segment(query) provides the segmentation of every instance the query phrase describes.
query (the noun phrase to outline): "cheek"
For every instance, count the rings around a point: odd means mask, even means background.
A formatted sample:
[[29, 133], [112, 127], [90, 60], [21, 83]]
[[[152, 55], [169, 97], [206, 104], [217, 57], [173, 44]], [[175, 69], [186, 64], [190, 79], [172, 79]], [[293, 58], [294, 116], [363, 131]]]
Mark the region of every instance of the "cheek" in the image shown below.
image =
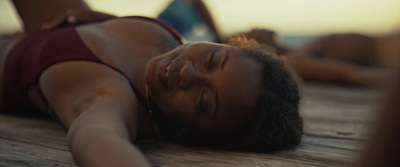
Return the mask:
[[181, 122], [186, 122], [191, 119], [195, 113], [193, 99], [188, 93], [176, 93], [173, 97], [169, 97], [164, 99], [160, 101], [159, 106], [162, 112], [168, 117], [173, 120]]

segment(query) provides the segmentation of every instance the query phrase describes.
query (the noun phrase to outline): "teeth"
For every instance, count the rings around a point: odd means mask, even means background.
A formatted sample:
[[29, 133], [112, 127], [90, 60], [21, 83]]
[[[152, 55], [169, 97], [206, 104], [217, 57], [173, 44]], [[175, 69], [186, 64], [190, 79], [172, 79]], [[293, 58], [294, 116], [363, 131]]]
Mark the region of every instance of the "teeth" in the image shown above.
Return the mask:
[[170, 64], [169, 64], [166, 69], [166, 77], [168, 77], [170, 66]]
[[167, 69], [167, 73], [169, 71], [170, 67], [170, 65], [168, 65]]

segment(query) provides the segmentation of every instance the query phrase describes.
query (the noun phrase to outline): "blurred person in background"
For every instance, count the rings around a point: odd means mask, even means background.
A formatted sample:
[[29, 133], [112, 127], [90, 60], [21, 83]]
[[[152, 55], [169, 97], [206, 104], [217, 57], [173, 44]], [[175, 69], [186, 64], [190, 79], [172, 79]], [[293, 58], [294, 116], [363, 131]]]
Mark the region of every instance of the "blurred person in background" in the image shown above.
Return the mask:
[[[249, 38], [254, 39], [260, 43], [273, 47], [279, 55], [285, 56], [288, 62], [304, 80], [329, 83], [337, 83], [358, 86], [384, 86], [391, 81], [394, 74], [393, 69], [399, 66], [400, 60], [400, 32], [399, 32], [376, 38], [357, 33], [335, 34], [330, 34], [319, 37], [308, 43], [303, 44], [305, 47], [297, 49], [283, 47], [277, 40], [277, 34], [272, 30], [262, 28], [260, 29], [253, 29], [248, 32], [243, 33]], [[189, 41], [199, 41], [222, 42], [229, 38], [222, 37], [214, 23], [211, 15], [202, 0], [173, 0], [159, 16], [159, 18], [182, 34]]]

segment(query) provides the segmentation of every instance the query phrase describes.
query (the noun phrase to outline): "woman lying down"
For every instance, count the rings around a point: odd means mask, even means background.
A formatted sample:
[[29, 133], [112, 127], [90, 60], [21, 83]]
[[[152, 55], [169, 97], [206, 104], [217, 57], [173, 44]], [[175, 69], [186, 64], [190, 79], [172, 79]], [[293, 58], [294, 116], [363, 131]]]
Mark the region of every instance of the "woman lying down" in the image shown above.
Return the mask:
[[[49, 0], [31, 2], [14, 0], [14, 4], [24, 22], [27, 33], [23, 38], [13, 40], [2, 47], [1, 78], [2, 112], [14, 114], [31, 114], [35, 112], [44, 112], [59, 120], [68, 130], [68, 144], [74, 158], [80, 166], [150, 166], [149, 162], [134, 144], [138, 138], [155, 137], [184, 144], [245, 151], [267, 152], [291, 148], [299, 144], [302, 134], [302, 120], [298, 113], [299, 95], [296, 78], [283, 59], [277, 56], [272, 49], [239, 35], [233, 38], [226, 44], [204, 43], [184, 43], [179, 34], [158, 20], [144, 17], [127, 17], [119, 18], [90, 10], [86, 4], [79, 0], [56, 2]], [[49, 22], [54, 14], [62, 15], [55, 20], [61, 23], [72, 16], [91, 22], [77, 26], [69, 25], [55, 28], [48, 25], [43, 26], [47, 30], [39, 30], [42, 24]], [[69, 7], [73, 9], [63, 14]]]

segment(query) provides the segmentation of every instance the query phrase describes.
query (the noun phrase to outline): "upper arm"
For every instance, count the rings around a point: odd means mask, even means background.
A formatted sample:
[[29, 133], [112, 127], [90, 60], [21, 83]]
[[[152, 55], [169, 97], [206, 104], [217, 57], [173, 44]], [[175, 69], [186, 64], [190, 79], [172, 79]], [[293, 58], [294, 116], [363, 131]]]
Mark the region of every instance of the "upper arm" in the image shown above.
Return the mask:
[[128, 80], [116, 71], [104, 65], [98, 63], [85, 61], [73, 61], [71, 62], [65, 62], [51, 66], [43, 73], [40, 79], [40, 85], [45, 96], [48, 101], [49, 105], [55, 112], [55, 113], [66, 128], [70, 128], [74, 124], [78, 123], [81, 124], [106, 125], [120, 130], [128, 129], [130, 134], [136, 136], [137, 120], [137, 115], [139, 103], [130, 85]]
[[41, 77], [40, 81], [44, 94], [60, 119], [68, 129], [68, 143], [70, 150], [78, 164], [82, 166], [150, 166], [144, 155], [131, 143], [136, 137], [137, 133], [138, 121], [137, 116], [139, 104], [128, 80], [119, 73], [108, 67], [98, 63], [81, 61], [75, 61], [71, 62], [65, 62], [54, 65], [45, 71]]

